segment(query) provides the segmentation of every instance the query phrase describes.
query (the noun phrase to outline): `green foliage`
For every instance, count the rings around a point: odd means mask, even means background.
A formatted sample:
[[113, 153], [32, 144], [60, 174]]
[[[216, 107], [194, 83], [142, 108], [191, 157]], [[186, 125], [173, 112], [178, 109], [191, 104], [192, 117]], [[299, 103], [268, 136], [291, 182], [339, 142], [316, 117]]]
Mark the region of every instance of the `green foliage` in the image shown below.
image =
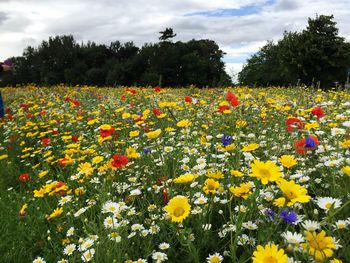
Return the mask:
[[338, 36], [338, 30], [332, 16], [319, 15], [314, 19], [309, 18], [307, 28], [301, 32], [285, 32], [283, 38], [276, 43], [269, 42], [250, 58], [239, 74], [239, 80], [242, 84], [255, 85], [281, 85], [296, 84], [299, 80], [308, 85], [316, 85], [318, 81], [322, 87], [330, 87], [336, 81], [342, 83], [346, 81], [346, 71], [350, 66], [350, 43], [346, 42], [344, 38]]
[[78, 44], [72, 36], [62, 36], [50, 37], [48, 41], [44, 41], [37, 48], [29, 47], [24, 50], [23, 56], [12, 58], [15, 66], [12, 73], [3, 75], [1, 86], [31, 83], [43, 85], [53, 85], [63, 83], [71, 85], [123, 85], [127, 86], [136, 85], [158, 85], [161, 79], [162, 86], [184, 86], [188, 85], [205, 86], [230, 85], [231, 81], [224, 69], [224, 64], [221, 60], [224, 54], [213, 40], [192, 40], [188, 42], [179, 42], [173, 43], [167, 40], [175, 36], [171, 28], [167, 28], [162, 34], [161, 42], [153, 44], [145, 44], [141, 49], [135, 46], [133, 42], [122, 43], [118, 41], [111, 42], [109, 46], [101, 45], [91, 42]]

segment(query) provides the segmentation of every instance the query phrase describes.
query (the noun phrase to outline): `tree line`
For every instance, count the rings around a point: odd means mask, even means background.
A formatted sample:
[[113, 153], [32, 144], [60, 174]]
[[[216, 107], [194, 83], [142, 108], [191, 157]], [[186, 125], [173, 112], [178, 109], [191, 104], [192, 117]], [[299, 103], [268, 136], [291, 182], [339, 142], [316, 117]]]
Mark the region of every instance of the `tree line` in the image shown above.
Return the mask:
[[229, 85], [231, 81], [224, 69], [224, 64], [222, 60], [224, 53], [214, 41], [206, 39], [202, 40], [191, 40], [187, 42], [178, 41], [173, 44], [172, 39], [175, 35], [170, 27], [161, 32], [160, 41], [156, 43], [146, 43], [140, 49], [132, 42], [121, 43], [120, 41], [115, 41], [107, 45], [93, 42], [77, 43], [72, 35], [50, 37], [47, 41], [43, 41], [37, 48], [30, 46], [25, 49], [22, 56], [10, 58], [15, 68], [11, 74], [3, 74], [1, 84], [2, 86], [29, 83], [33, 83], [41, 85], [53, 85], [62, 83], [72, 85], [82, 84], [103, 86], [108, 85], [141, 85], [146, 86], [150, 85], [177, 86], [195, 85], [200, 87]]
[[284, 32], [283, 38], [276, 43], [270, 41], [255, 54], [248, 59], [242, 70], [238, 75], [239, 82], [242, 84], [263, 86], [268, 85], [294, 85], [298, 83], [302, 83], [309, 86], [311, 85], [325, 88], [334, 87], [335, 82], [343, 84], [350, 73], [350, 43], [338, 35], [338, 30], [333, 15], [329, 16], [323, 15], [316, 15], [316, 19], [309, 18], [307, 28], [300, 32]]

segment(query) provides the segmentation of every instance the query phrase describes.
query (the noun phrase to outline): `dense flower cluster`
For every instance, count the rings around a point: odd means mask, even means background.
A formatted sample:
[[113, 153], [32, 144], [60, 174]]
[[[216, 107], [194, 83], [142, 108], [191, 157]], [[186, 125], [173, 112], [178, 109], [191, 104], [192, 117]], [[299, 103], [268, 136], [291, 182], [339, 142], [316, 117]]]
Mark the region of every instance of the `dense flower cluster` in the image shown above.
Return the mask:
[[[1, 182], [4, 186], [1, 196], [9, 208], [0, 221], [15, 232], [5, 236], [1, 251], [8, 251], [2, 260], [15, 263], [19, 254], [33, 262], [217, 262], [349, 262], [349, 237], [350, 129], [350, 96], [347, 92], [333, 91], [327, 92], [276, 88], [262, 89], [235, 88], [227, 89], [178, 89], [131, 87], [121, 88], [65, 87], [40, 88], [29, 86], [15, 89], [6, 87], [2, 92], [7, 106], [5, 117], [0, 123], [2, 131], [0, 150]], [[14, 247], [22, 247], [21, 252], [15, 251]], [[311, 94], [300, 99], [300, 94]]]

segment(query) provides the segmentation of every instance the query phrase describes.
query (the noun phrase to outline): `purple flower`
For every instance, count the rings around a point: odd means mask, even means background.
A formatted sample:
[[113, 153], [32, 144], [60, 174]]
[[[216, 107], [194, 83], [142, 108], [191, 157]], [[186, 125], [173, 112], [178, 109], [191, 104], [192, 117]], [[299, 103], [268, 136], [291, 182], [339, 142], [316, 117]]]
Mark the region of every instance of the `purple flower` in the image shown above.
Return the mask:
[[280, 218], [284, 221], [288, 223], [293, 224], [298, 220], [298, 218], [297, 214], [293, 211], [286, 210], [282, 210], [280, 214]]
[[228, 135], [223, 135], [221, 139], [222, 142], [224, 146], [230, 145], [232, 142], [232, 137]]
[[316, 148], [317, 146], [316, 142], [310, 137], [307, 137], [305, 141], [305, 147], [308, 148]]
[[268, 221], [273, 221], [274, 217], [275, 219], [276, 214], [272, 209], [268, 208], [264, 211], [264, 213], [267, 217]]
[[145, 148], [144, 147], [143, 152], [146, 154], [151, 152], [151, 149], [149, 148]]

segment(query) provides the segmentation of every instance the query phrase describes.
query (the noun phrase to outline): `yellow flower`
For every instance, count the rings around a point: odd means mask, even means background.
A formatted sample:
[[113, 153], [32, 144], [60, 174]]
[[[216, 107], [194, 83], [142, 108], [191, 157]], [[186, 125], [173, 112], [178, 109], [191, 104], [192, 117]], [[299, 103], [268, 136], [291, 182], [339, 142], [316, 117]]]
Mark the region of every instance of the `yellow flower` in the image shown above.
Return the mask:
[[286, 198], [287, 198], [288, 201], [287, 206], [291, 206], [295, 204], [296, 203], [308, 203], [311, 199], [311, 197], [307, 195], [307, 189], [297, 184], [296, 185], [294, 181], [288, 181], [283, 179], [279, 179], [278, 185]]
[[349, 176], [350, 176], [350, 166], [346, 166], [342, 168], [342, 172]]
[[285, 205], [286, 199], [283, 197], [282, 197], [275, 199], [276, 200], [272, 203], [276, 206], [279, 207], [283, 207]]
[[309, 123], [305, 124], [305, 129], [309, 130], [317, 128], [319, 128], [319, 124], [316, 122], [312, 122], [314, 123]]
[[278, 166], [271, 161], [263, 162], [258, 160], [254, 160], [253, 164], [251, 164], [252, 172], [251, 176], [259, 178], [261, 180], [262, 184], [266, 185], [268, 182], [272, 182], [278, 180], [282, 175], [282, 174]]
[[103, 130], [110, 130], [112, 127], [111, 126], [107, 124], [104, 124], [100, 126], [100, 129]]
[[149, 132], [144, 135], [146, 135], [148, 139], [154, 139], [158, 137], [159, 137], [159, 136], [161, 133], [161, 129], [157, 129], [157, 130]]
[[187, 127], [189, 126], [193, 123], [187, 119], [183, 119], [185, 120], [182, 120], [178, 122], [177, 121], [177, 125], [176, 123], [177, 127], [178, 127], [182, 128]]
[[335, 243], [331, 237], [326, 236], [326, 234], [324, 230], [317, 234], [315, 231], [307, 232], [306, 237], [307, 238], [305, 238], [307, 242], [303, 245], [304, 250], [309, 251], [307, 252], [317, 260], [322, 261], [326, 258], [330, 257], [334, 254], [332, 249], [336, 249]]
[[253, 143], [251, 144], [245, 145], [242, 149], [243, 152], [248, 152], [253, 151], [259, 148], [260, 146], [259, 144]]
[[56, 208], [47, 218], [47, 220], [49, 220], [53, 218], [55, 218], [59, 216], [63, 213], [63, 209], [61, 206], [60, 208]]
[[38, 174], [38, 177], [41, 178], [47, 175], [48, 173], [47, 169], [46, 171], [43, 171]]
[[346, 149], [350, 149], [350, 140], [345, 140], [341, 142], [340, 143], [341, 147]]
[[130, 131], [129, 134], [130, 137], [137, 137], [139, 135], [139, 131], [137, 130], [133, 131]]
[[249, 183], [243, 183], [236, 187], [233, 186], [229, 188], [230, 192], [234, 194], [237, 197], [243, 197], [241, 198], [246, 199], [252, 194], [251, 190], [253, 186], [252, 183], [248, 182]]
[[8, 158], [8, 156], [9, 155], [5, 154], [0, 156], [0, 160], [2, 160]]
[[213, 179], [210, 178], [206, 180], [204, 184], [203, 191], [207, 194], [211, 193], [214, 194], [215, 194], [217, 189], [218, 189], [220, 185], [219, 182], [218, 182]]
[[83, 174], [87, 176], [89, 176], [93, 173], [94, 169], [95, 168], [92, 168], [91, 164], [87, 162], [79, 164], [77, 171], [82, 173]]
[[241, 172], [237, 170], [231, 170], [230, 173], [232, 176], [237, 177], [242, 177], [244, 174]]
[[168, 127], [166, 128], [165, 129], [166, 132], [171, 132], [175, 131], [175, 129], [171, 127]]
[[130, 113], [124, 112], [122, 115], [122, 119], [127, 119], [132, 115]]
[[287, 255], [285, 254], [283, 249], [279, 249], [275, 244], [268, 244], [264, 246], [258, 245], [256, 250], [254, 251], [253, 256], [253, 263], [287, 263], [288, 261]]
[[224, 178], [224, 174], [220, 171], [217, 171], [209, 170], [206, 174], [207, 177], [215, 179], [220, 179]]
[[239, 128], [247, 126], [247, 122], [244, 120], [238, 120], [235, 122], [236, 128]]
[[88, 125], [92, 125], [96, 123], [98, 121], [95, 119], [91, 119], [93, 120], [89, 120], [87, 123]]
[[80, 187], [78, 189], [77, 187], [74, 191], [74, 194], [77, 196], [83, 195], [86, 191], [84, 188]]
[[175, 181], [173, 182], [180, 184], [190, 183], [199, 176], [195, 174], [183, 174], [185, 175], [181, 175], [173, 180]]
[[171, 218], [172, 223], [173, 222], [177, 222], [181, 223], [185, 218], [187, 218], [190, 213], [191, 209], [191, 206], [188, 201], [187, 197], [179, 195], [172, 198], [164, 209], [168, 214]]
[[125, 108], [123, 107], [121, 108], [119, 108], [115, 110], [115, 113], [118, 113], [124, 111]]
[[126, 149], [126, 153], [127, 157], [132, 159], [133, 158], [135, 159], [140, 157], [140, 154], [136, 151], [137, 150], [131, 147], [129, 147]]
[[167, 115], [166, 113], [163, 113], [159, 115], [156, 117], [159, 119], [165, 118]]
[[283, 166], [287, 168], [290, 168], [294, 166], [298, 163], [296, 159], [291, 155], [284, 155], [280, 157], [279, 160], [282, 165]]
[[101, 162], [102, 160], [103, 162], [104, 157], [102, 156], [97, 156], [93, 158], [92, 161], [93, 164], [97, 164]]
[[25, 205], [24, 203], [20, 209], [19, 214], [19, 216], [25, 216], [26, 214], [26, 209], [28, 208], [28, 204], [26, 202]]
[[331, 262], [329, 263], [343, 263], [343, 261], [339, 259], [333, 259], [329, 261]]
[[235, 150], [236, 148], [235, 144], [231, 143], [233, 144], [230, 144], [226, 146], [221, 146], [223, 145], [218, 146], [218, 150], [229, 152]]

